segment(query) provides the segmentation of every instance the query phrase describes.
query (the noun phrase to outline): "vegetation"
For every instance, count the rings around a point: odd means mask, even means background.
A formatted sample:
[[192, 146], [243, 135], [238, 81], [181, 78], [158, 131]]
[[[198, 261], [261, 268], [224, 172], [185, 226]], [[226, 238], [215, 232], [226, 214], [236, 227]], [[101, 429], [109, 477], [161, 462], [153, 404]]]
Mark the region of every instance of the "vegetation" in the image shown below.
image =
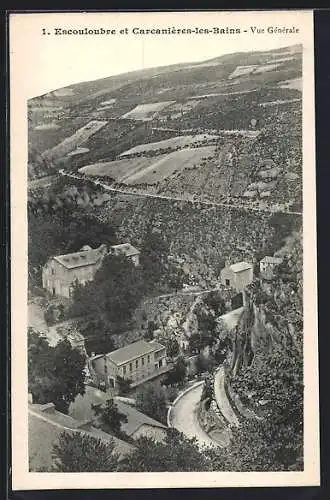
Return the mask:
[[[94, 280], [83, 285], [77, 284], [73, 292], [73, 301], [70, 312], [72, 316], [93, 318], [83, 326], [80, 320], [80, 328], [88, 340], [89, 333], [96, 334], [93, 325], [96, 317], [101, 330], [101, 335], [104, 339], [103, 348], [106, 347], [106, 336], [115, 333], [122, 331], [127, 325], [133, 312], [139, 303], [144, 293], [144, 285], [140, 270], [134, 266], [130, 259], [124, 256], [118, 256], [110, 254], [105, 256], [103, 260], [102, 265], [95, 275]], [[98, 346], [97, 352], [101, 350], [101, 346]]]
[[121, 413], [113, 399], [108, 399], [104, 405], [92, 405], [92, 408], [98, 420], [101, 424], [102, 428], [105, 432], [113, 433], [119, 436], [121, 435], [121, 424], [127, 422], [127, 418], [125, 414]]
[[136, 441], [137, 447], [120, 465], [120, 470], [124, 472], [153, 472], [204, 471], [209, 470], [210, 464], [208, 459], [200, 452], [195, 439], [188, 439], [174, 429], [168, 429], [165, 442], [156, 442], [152, 439], [147, 437], [142, 437]]
[[179, 385], [183, 383], [185, 379], [186, 375], [187, 369], [186, 363], [183, 357], [179, 357], [181, 358], [178, 358], [174, 365], [173, 369], [169, 372], [168, 372], [166, 377], [164, 381], [164, 385]]
[[28, 245], [29, 259], [29, 277], [31, 285], [41, 285], [41, 268], [51, 256], [78, 251], [87, 244], [93, 248], [99, 247], [103, 242], [108, 245], [116, 243], [113, 228], [100, 222], [86, 213], [81, 207], [77, 210], [79, 201], [88, 196], [88, 192], [74, 193], [68, 189], [63, 192], [49, 194], [45, 193], [42, 197], [33, 198], [29, 205]]
[[[234, 434], [230, 451], [231, 463], [226, 459], [226, 466], [239, 470], [301, 470], [303, 466], [303, 396], [304, 392], [303, 377], [302, 304], [302, 263], [301, 234], [295, 234], [289, 238], [283, 250], [286, 255], [273, 280], [265, 287], [262, 282], [257, 281], [249, 287], [249, 299], [255, 307], [238, 330], [234, 355], [234, 364], [240, 367], [230, 380], [231, 386], [245, 406], [259, 416], [259, 420], [254, 419], [247, 421]], [[251, 341], [251, 325], [257, 325], [254, 329], [253, 346], [249, 345]], [[265, 320], [261, 320], [261, 310], [266, 316], [268, 330], [264, 325]], [[256, 313], [258, 317], [250, 317]]]
[[152, 383], [140, 386], [136, 393], [136, 405], [137, 409], [154, 419], [163, 423], [166, 424], [167, 420], [167, 409], [166, 392], [159, 383]]
[[55, 460], [55, 464], [54, 472], [111, 472], [118, 470], [118, 456], [114, 449], [114, 443], [109, 439], [106, 444], [100, 439], [80, 432], [69, 432], [65, 431], [60, 434], [57, 442], [53, 446], [53, 455]]
[[85, 391], [85, 356], [71, 346], [70, 342], [66, 340], [59, 342], [55, 347], [51, 347], [46, 339], [40, 334], [29, 327], [28, 334], [28, 388], [33, 397], [33, 402], [41, 404], [54, 403], [57, 410], [67, 414], [70, 403], [73, 402], [78, 394], [84, 395]]

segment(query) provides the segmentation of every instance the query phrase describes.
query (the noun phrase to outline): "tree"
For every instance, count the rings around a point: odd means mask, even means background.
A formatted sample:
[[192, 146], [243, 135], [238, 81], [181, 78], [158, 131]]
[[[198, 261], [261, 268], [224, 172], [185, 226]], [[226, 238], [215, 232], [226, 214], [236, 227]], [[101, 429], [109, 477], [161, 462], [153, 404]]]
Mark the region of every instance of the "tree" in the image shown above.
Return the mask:
[[166, 395], [164, 390], [159, 383], [150, 384], [152, 383], [140, 386], [141, 387], [137, 390], [136, 397], [136, 405], [137, 409], [151, 417], [165, 424], [167, 420], [167, 410]]
[[124, 326], [139, 303], [143, 294], [143, 285], [141, 273], [139, 269], [135, 267], [131, 260], [125, 256], [118, 256], [110, 254], [105, 256], [103, 260], [102, 265], [96, 273], [93, 281], [87, 283], [83, 286], [78, 284], [73, 293], [73, 302], [71, 313], [74, 316], [89, 316], [98, 318], [109, 327], [111, 325]]
[[225, 302], [218, 291], [212, 291], [203, 298], [204, 302], [207, 306], [213, 310], [216, 316], [219, 316], [225, 313], [226, 309], [225, 304]]
[[150, 225], [144, 237], [141, 247], [141, 257], [140, 261], [145, 283], [148, 289], [154, 288], [155, 284], [159, 284], [163, 276], [167, 274], [166, 263], [167, 265], [167, 258], [169, 251], [169, 245], [160, 232], [153, 230], [150, 223]]
[[91, 317], [89, 316], [77, 321], [77, 329], [85, 339], [85, 343], [86, 349], [90, 356], [92, 352], [96, 354], [102, 354], [110, 352], [116, 348], [114, 343], [113, 336], [116, 332], [112, 328], [110, 334], [108, 323], [106, 323], [102, 317]]
[[186, 365], [184, 358], [180, 357], [176, 362], [173, 368], [170, 372], [168, 372], [167, 376], [164, 382], [165, 385], [171, 385], [180, 384], [185, 380], [187, 368]]
[[155, 442], [152, 438], [146, 437], [142, 437], [136, 441], [136, 449], [120, 463], [120, 470], [124, 472], [161, 472], [206, 471], [210, 470], [211, 463], [207, 456], [200, 451], [195, 438], [189, 439], [174, 429], [168, 429], [166, 438], [164, 442]]
[[197, 374], [202, 374], [200, 373], [206, 372], [211, 370], [213, 366], [213, 363], [211, 359], [204, 356], [205, 355], [199, 354], [196, 359], [196, 370]]
[[154, 331], [158, 328], [157, 327], [156, 323], [152, 320], [147, 322], [147, 330], [145, 336], [144, 336], [146, 340], [151, 340], [154, 338], [153, 335]]
[[104, 405], [92, 405], [92, 410], [93, 408], [95, 414], [99, 419], [105, 432], [113, 432], [117, 435], [121, 433], [121, 424], [127, 422], [127, 416], [119, 411], [117, 406], [113, 399], [108, 399]]
[[106, 444], [100, 439], [81, 432], [69, 432], [65, 431], [60, 434], [57, 442], [53, 446], [53, 455], [56, 464], [55, 469], [56, 472], [110, 472], [118, 470], [118, 455], [114, 450], [114, 441], [109, 439]]
[[[291, 346], [287, 348], [281, 345], [277, 345], [269, 352], [261, 351], [256, 353], [253, 364], [241, 370], [231, 381], [232, 388], [238, 395], [243, 403], [248, 406], [261, 417], [261, 420], [253, 420], [245, 422], [239, 430], [235, 431], [230, 452], [232, 460], [226, 466], [237, 468], [233, 470], [301, 470], [303, 453], [303, 360], [300, 352]], [[242, 449], [244, 453], [244, 460], [242, 456]]]
[[196, 312], [198, 324], [198, 331], [190, 336], [189, 342], [189, 346], [192, 353], [200, 353], [205, 347], [209, 346], [211, 347], [216, 341], [216, 335], [215, 333], [217, 324], [215, 318], [212, 314], [202, 309]]
[[175, 337], [170, 337], [172, 338], [169, 338], [166, 344], [166, 349], [167, 355], [171, 358], [175, 357], [179, 354], [180, 350], [180, 347], [178, 342]]
[[85, 374], [84, 372], [86, 360], [84, 355], [79, 351], [73, 348], [68, 340], [64, 340], [58, 343], [55, 347], [51, 347], [46, 339], [29, 327], [28, 334], [28, 380], [29, 392], [31, 392], [35, 403], [43, 404], [53, 402], [57, 410], [67, 413], [71, 402], [73, 402], [78, 394], [84, 395], [85, 391]]

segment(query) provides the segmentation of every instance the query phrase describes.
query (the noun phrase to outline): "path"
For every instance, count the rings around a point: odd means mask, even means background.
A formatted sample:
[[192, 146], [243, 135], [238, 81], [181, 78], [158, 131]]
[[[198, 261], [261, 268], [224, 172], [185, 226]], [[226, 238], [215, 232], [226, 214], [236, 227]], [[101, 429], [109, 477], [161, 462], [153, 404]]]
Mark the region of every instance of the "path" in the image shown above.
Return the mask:
[[[143, 192], [136, 192], [117, 187], [115, 188], [92, 178], [88, 178], [88, 181], [94, 183], [94, 185], [99, 186], [108, 191], [115, 192], [127, 195], [138, 197], [155, 198], [176, 201], [183, 202], [187, 202], [215, 207], [223, 207], [248, 210], [261, 213], [265, 212], [273, 214], [274, 213], [284, 213], [296, 215], [302, 215], [302, 212], [290, 211], [274, 207], [272, 208], [258, 208], [245, 205], [229, 203], [212, 202], [203, 200], [188, 199], [180, 197], [168, 196], [159, 194]], [[79, 180], [86, 180], [85, 178], [74, 173], [68, 173], [62, 169], [58, 172], [63, 176], [70, 177]]]
[[225, 371], [222, 365], [215, 374], [214, 379], [214, 393], [216, 402], [221, 413], [225, 418], [230, 425], [237, 427], [239, 427], [239, 421], [229, 402], [225, 389]]
[[173, 405], [170, 411], [170, 420], [171, 426], [175, 428], [190, 438], [196, 437], [198, 442], [201, 446], [205, 445], [210, 446], [218, 446], [207, 434], [202, 428], [199, 423], [197, 414], [198, 404], [199, 403], [203, 388], [203, 383], [200, 383], [189, 390], [178, 399]]

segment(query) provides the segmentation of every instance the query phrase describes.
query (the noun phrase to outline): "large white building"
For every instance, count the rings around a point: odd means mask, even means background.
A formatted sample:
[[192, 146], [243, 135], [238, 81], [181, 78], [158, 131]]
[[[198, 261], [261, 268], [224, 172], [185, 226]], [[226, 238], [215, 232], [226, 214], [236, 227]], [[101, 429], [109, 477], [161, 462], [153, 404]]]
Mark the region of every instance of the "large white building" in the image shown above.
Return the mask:
[[144, 340], [140, 340], [109, 353], [92, 356], [89, 360], [90, 373], [96, 378], [98, 382], [103, 381], [108, 387], [115, 388], [118, 376], [124, 379], [131, 380], [131, 386], [137, 385], [143, 381], [151, 379], [168, 370], [166, 359], [166, 347], [154, 340], [148, 342]]

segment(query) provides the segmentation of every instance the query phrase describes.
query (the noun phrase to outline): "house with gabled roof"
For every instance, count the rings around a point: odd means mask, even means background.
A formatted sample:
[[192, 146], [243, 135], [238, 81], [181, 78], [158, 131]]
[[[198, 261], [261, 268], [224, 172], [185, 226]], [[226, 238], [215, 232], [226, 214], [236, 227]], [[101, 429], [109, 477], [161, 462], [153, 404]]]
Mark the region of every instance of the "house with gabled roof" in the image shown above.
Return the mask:
[[139, 266], [139, 251], [128, 242], [123, 244], [110, 246], [109, 252], [105, 244], [100, 245], [100, 247], [94, 249], [87, 245], [83, 246], [81, 250], [77, 252], [61, 255], [51, 257], [46, 263], [43, 268], [42, 275], [42, 284], [44, 289], [54, 296], [70, 298], [75, 283], [84, 285], [89, 281], [93, 280], [96, 272], [101, 266], [104, 256], [110, 253], [117, 255], [123, 255], [131, 259], [135, 266]]
[[[150, 437], [158, 441], [162, 441], [166, 437], [167, 427], [162, 423], [152, 418], [135, 408], [135, 399], [133, 404], [128, 404], [121, 399], [123, 398], [114, 397], [113, 399], [120, 413], [124, 414], [127, 418], [127, 422], [122, 422], [121, 429], [126, 435], [133, 439], [137, 439], [142, 436]], [[69, 415], [79, 421], [92, 421], [95, 426], [97, 426], [98, 419], [93, 408], [97, 407], [103, 407], [109, 398], [108, 394], [86, 384], [85, 388], [86, 390], [84, 395], [78, 395], [75, 400], [70, 404]]]
[[243, 292], [246, 287], [253, 281], [253, 265], [244, 261], [224, 267], [221, 271], [220, 277], [222, 285], [233, 288], [238, 292]]
[[64, 414], [56, 410], [53, 403], [43, 404], [34, 404], [30, 401], [28, 407], [28, 439], [29, 461], [29, 471], [36, 472], [43, 470], [51, 471], [54, 464], [53, 453], [53, 445], [57, 442], [60, 435], [63, 431], [71, 434], [78, 433], [100, 440], [105, 444], [114, 444], [114, 451], [119, 457], [119, 461], [123, 459], [135, 449], [133, 445], [111, 434], [104, 432], [100, 429], [94, 426], [92, 419], [78, 420], [69, 415]]
[[84, 284], [94, 279], [95, 274], [101, 265], [103, 259], [107, 252], [107, 246], [104, 244], [94, 250], [88, 246], [83, 247], [80, 251], [68, 254], [60, 255], [51, 257], [43, 267], [42, 276], [42, 282], [43, 288], [47, 290], [51, 295], [70, 298], [73, 288], [75, 283]]
[[114, 245], [110, 246], [110, 253], [112, 253], [116, 255], [123, 255], [130, 258], [136, 267], [137, 266], [139, 265], [139, 259], [140, 251], [133, 246], [129, 243], [124, 243], [122, 244]]
[[283, 261], [284, 260], [280, 257], [272, 256], [265, 256], [264, 258], [260, 260], [260, 272], [263, 278], [272, 278], [275, 270], [277, 266], [279, 266]]
[[100, 354], [89, 358], [89, 365], [90, 371], [98, 383], [103, 382], [110, 388], [116, 387], [116, 382], [118, 377], [132, 381], [130, 386], [134, 387], [140, 384], [144, 381], [150, 380], [167, 371], [168, 367], [166, 361], [166, 350], [165, 346], [154, 340], [148, 342], [144, 340], [139, 340], [106, 354]]

